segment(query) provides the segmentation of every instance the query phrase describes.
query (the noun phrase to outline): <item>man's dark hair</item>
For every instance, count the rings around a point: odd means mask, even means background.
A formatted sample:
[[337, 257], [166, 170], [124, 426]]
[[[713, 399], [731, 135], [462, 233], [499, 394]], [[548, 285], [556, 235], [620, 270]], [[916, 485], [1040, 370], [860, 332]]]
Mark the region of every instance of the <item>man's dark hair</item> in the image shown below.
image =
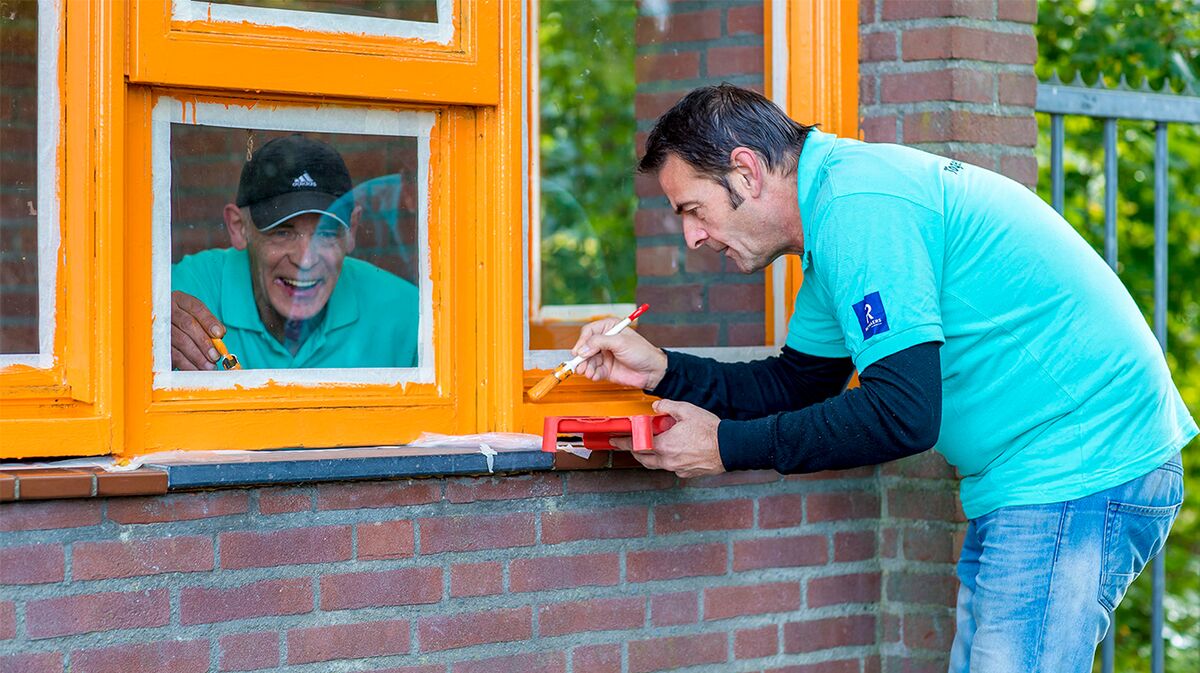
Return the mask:
[[726, 83], [694, 89], [659, 118], [648, 137], [645, 154], [639, 163], [638, 172], [656, 174], [663, 166], [670, 154], [674, 154], [690, 165], [700, 174], [711, 178], [726, 188], [735, 209], [742, 203], [742, 197], [730, 187], [727, 175], [733, 167], [729, 157], [736, 147], [746, 147], [756, 152], [770, 171], [781, 170], [785, 176], [795, 172], [803, 142], [812, 127], [797, 123], [761, 94]]

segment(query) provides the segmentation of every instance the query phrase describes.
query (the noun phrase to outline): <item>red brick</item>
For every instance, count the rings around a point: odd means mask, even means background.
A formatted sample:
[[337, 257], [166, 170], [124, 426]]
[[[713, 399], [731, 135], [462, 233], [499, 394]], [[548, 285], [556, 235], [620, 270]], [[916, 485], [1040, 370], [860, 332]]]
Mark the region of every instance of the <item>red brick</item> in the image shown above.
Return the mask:
[[312, 511], [313, 501], [311, 493], [306, 489], [277, 488], [260, 490], [258, 494], [258, 506], [261, 514], [276, 514]]
[[[634, 176], [635, 195], [641, 198], [646, 199], [662, 197], [664, 195], [662, 191], [661, 186], [655, 176], [646, 174], [639, 173]], [[643, 141], [639, 141], [638, 154], [644, 153]], [[635, 220], [635, 232], [639, 231]]]
[[515, 513], [506, 515], [433, 518], [419, 520], [421, 554], [431, 554], [456, 551], [472, 551], [529, 546], [535, 545], [534, 515], [530, 513]]
[[414, 527], [412, 520], [398, 520], [396, 521], [366, 522], [357, 524], [357, 557], [361, 560], [377, 560], [413, 557], [415, 549]]
[[944, 26], [929, 28], [916, 28], [905, 31], [902, 40], [902, 58], [906, 61], [949, 59], [961, 59], [1031, 65], [1035, 63], [1037, 54], [1036, 39], [1032, 32], [1014, 33], [1004, 33], [958, 26]]
[[958, 17], [981, 19], [993, 19], [992, 0], [884, 0], [882, 16], [884, 21], [890, 21], [925, 18]]
[[539, 608], [539, 632], [541, 636], [551, 636], [590, 631], [624, 630], [640, 628], [645, 622], [645, 600], [639, 597], [621, 598], [597, 599], [545, 605]]
[[745, 499], [741, 500], [705, 502], [701, 503], [685, 503], [661, 506], [654, 508], [655, 534], [660, 535], [684, 532], [743, 529], [751, 528], [754, 518], [752, 501]]
[[15, 637], [16, 631], [15, 602], [10, 601], [0, 601], [0, 640], [8, 640]]
[[520, 654], [472, 661], [456, 662], [452, 668], [452, 673], [493, 673], [502, 672], [539, 673], [566, 673], [566, 656], [564, 652], [540, 652], [536, 653]]
[[351, 530], [349, 526], [324, 526], [281, 530], [268, 532], [242, 531], [223, 533], [219, 535], [221, 567], [225, 569], [235, 569], [321, 563], [349, 560], [351, 553]]
[[407, 620], [391, 620], [289, 630], [287, 634], [287, 664], [301, 664], [342, 659], [351, 659], [407, 653], [410, 648], [410, 626]]
[[749, 615], [796, 611], [801, 605], [800, 588], [797, 582], [778, 582], [780, 583], [709, 588], [704, 591], [704, 620], [709, 621]]
[[249, 499], [246, 493], [237, 492], [227, 493], [192, 493], [161, 496], [118, 498], [108, 500], [107, 517], [117, 523], [128, 524], [140, 524], [199, 519], [247, 513], [249, 506]]
[[90, 500], [68, 500], [44, 502], [23, 502], [0, 504], [0, 531], [13, 531], [67, 528], [97, 525], [101, 520], [101, 501]]
[[653, 44], [690, 42], [712, 40], [721, 37], [721, 9], [675, 14], [669, 14], [663, 17], [643, 16], [638, 19], [635, 33], [638, 46]]
[[219, 623], [257, 617], [304, 614], [313, 611], [313, 582], [311, 578], [303, 577], [263, 581], [230, 588], [191, 587], [182, 589], [180, 593], [180, 622], [184, 625]]
[[954, 637], [955, 629], [952, 618], [947, 617], [943, 618], [934, 615], [911, 613], [907, 613], [902, 616], [903, 643], [911, 649], [946, 652], [950, 650]]
[[772, 656], [778, 653], [779, 648], [777, 627], [773, 625], [760, 628], [736, 630], [734, 637], [734, 654], [736, 659], [751, 659]]
[[540, 557], [514, 560], [510, 562], [509, 575], [509, 591], [514, 592], [524, 592], [571, 588], [585, 586], [614, 586], [619, 582], [620, 576], [619, 556], [615, 553], [557, 557]]
[[685, 255], [685, 271], [689, 273], [720, 273], [723, 269], [725, 257], [706, 246], [699, 249], [687, 249]]
[[704, 664], [724, 663], [727, 659], [727, 638], [725, 633], [711, 633], [686, 636], [660, 638], [629, 642], [629, 673], [649, 673], [653, 671], [670, 670]]
[[35, 639], [121, 629], [164, 626], [170, 622], [170, 610], [168, 589], [158, 589], [138, 592], [89, 594], [49, 599], [29, 602], [26, 607], [25, 625], [29, 637]]
[[850, 519], [864, 519], [877, 518], [880, 512], [879, 497], [872, 493], [857, 491], [841, 491], [843, 492], [811, 493], [806, 496], [806, 518], [809, 523], [828, 521], [840, 521]]
[[653, 596], [650, 600], [651, 620], [652, 626], [659, 627], [695, 623], [699, 620], [699, 605], [698, 594], [694, 592], [680, 592]]
[[1027, 155], [1010, 155], [1001, 157], [1001, 164], [1000, 173], [1032, 189], [1036, 187], [1038, 176], [1038, 165], [1035, 157]]
[[[635, 215], [635, 236], [640, 237], [673, 234], [680, 234], [682, 230], [681, 220], [672, 210], [663, 208], [639, 208]], [[642, 178], [652, 180], [657, 186], [657, 180], [651, 176], [642, 176]], [[721, 259], [720, 255], [710, 252], [710, 256]], [[688, 268], [689, 273], [693, 270]]]
[[727, 15], [727, 31], [730, 36], [746, 34], [764, 35], [764, 11], [763, 7], [750, 6], [748, 7], [734, 7], [729, 9]]
[[0, 655], [0, 673], [62, 673], [63, 669], [62, 654], [57, 652], [49, 652], [47, 653], [31, 653], [7, 655]]
[[[715, 346], [720, 327], [714, 324], [698, 325], [682, 325], [649, 324], [640, 326], [638, 331], [653, 343], [662, 347]], [[658, 473], [667, 476], [674, 476], [669, 473]]]
[[908, 103], [930, 101], [950, 101], [988, 103], [993, 103], [993, 74], [966, 68], [956, 68], [923, 72], [886, 74], [881, 77], [881, 103]]
[[206, 537], [191, 536], [129, 541], [78, 542], [74, 544], [72, 554], [72, 580], [87, 580], [121, 578], [177, 572], [198, 572], [211, 571], [214, 567], [214, 555], [212, 539]]
[[738, 312], [761, 312], [765, 310], [765, 285], [761, 283], [718, 283], [709, 285], [708, 290], [709, 310], [721, 313]]
[[727, 551], [725, 543], [709, 544], [656, 550], [628, 551], [626, 559], [626, 577], [628, 582], [634, 583], [690, 577], [720, 575], [726, 572], [727, 565], [726, 558]]
[[636, 253], [636, 269], [638, 277], [647, 276], [671, 276], [677, 274], [679, 270], [679, 250], [678, 246], [648, 246], [638, 247]]
[[622, 669], [621, 664], [622, 654], [620, 645], [614, 644], [596, 645], [577, 647], [572, 651], [572, 673], [621, 673]]
[[1032, 147], [1036, 144], [1037, 130], [1036, 120], [1032, 117], [1013, 117], [981, 114], [958, 110], [907, 114], [904, 119], [904, 139], [906, 143], [939, 142], [959, 141], [1027, 147]]
[[894, 518], [920, 520], [964, 522], [965, 518], [962, 513], [955, 488], [952, 484], [942, 490], [904, 490], [888, 489], [888, 515]]
[[[778, 668], [773, 668], [762, 673], [859, 673], [860, 660], [856, 659], [847, 660], [843, 659], [823, 662], [812, 664], [795, 665]], [[879, 673], [878, 667], [871, 669], [871, 658], [867, 658], [864, 663], [864, 673]]]
[[[606, 471], [587, 473], [573, 473], [568, 476], [568, 492], [572, 495], [591, 493], [608, 493], [666, 489], [675, 485], [676, 478], [673, 473], [657, 470], [653, 471], [637, 469], [636, 470]], [[645, 334], [649, 326], [639, 327], [639, 331]]]
[[895, 32], [888, 31], [863, 34], [860, 48], [859, 61], [865, 63], [876, 62], [895, 61], [897, 57], [897, 41]]
[[658, 285], [638, 285], [637, 300], [643, 303], [651, 303], [659, 313], [696, 313], [704, 310], [703, 290], [705, 286], [698, 284], [678, 284], [673, 283]]
[[38, 544], [0, 548], [0, 585], [24, 585], [61, 582], [64, 578], [65, 569], [64, 550], [62, 544]]
[[[953, 479], [958, 478], [955, 469], [947, 463], [942, 455], [934, 451], [928, 451], [899, 460], [886, 463], [881, 466], [883, 474], [924, 479]], [[963, 152], [950, 152], [952, 157], [973, 165], [989, 168], [994, 164], [993, 158], [983, 155], [976, 155], [973, 159], [971, 154]]]
[[219, 639], [219, 671], [240, 671], [257, 670], [276, 667], [279, 663], [279, 634], [275, 632], [258, 632], [254, 633], [241, 633], [224, 636]]
[[998, 77], [998, 93], [999, 103], [1003, 105], [1012, 105], [1032, 107], [1036, 105], [1037, 87], [1037, 77], [1031, 72], [1027, 74], [1007, 73], [1000, 73]]
[[864, 139], [869, 142], [893, 143], [897, 142], [897, 117], [893, 115], [888, 116], [867, 118], [862, 119], [860, 123]]
[[317, 510], [333, 510], [396, 507], [434, 503], [441, 499], [440, 485], [434, 481], [387, 481], [383, 482], [321, 484], [318, 488], [317, 501]]
[[759, 498], [758, 524], [762, 528], [779, 528], [796, 526], [802, 523], [803, 511], [803, 496], [799, 494], [782, 494], [784, 495], [766, 496]]
[[443, 578], [442, 569], [437, 567], [423, 567], [374, 572], [362, 572], [327, 575], [320, 578], [320, 608], [324, 611], [331, 611], [372, 607], [432, 604], [440, 601], [443, 594]]
[[450, 567], [450, 593], [452, 597], [482, 596], [499, 594], [503, 592], [503, 568], [500, 562], [483, 562], [470, 564], [457, 564]]
[[828, 541], [823, 535], [803, 535], [786, 537], [739, 540], [734, 543], [734, 570], [739, 572], [766, 568], [822, 565], [828, 562]]
[[585, 540], [612, 539], [644, 537], [648, 534], [648, 507], [636, 506], [592, 511], [555, 511], [542, 513], [542, 544], [549, 544]]
[[946, 572], [939, 574], [935, 573], [893, 572], [888, 576], [886, 584], [887, 600], [897, 602], [954, 607], [956, 603], [958, 584], [952, 567], [947, 567]]
[[446, 498], [453, 503], [463, 503], [480, 501], [507, 500], [537, 498], [563, 495], [563, 480], [560, 474], [533, 474], [517, 476], [470, 478], [447, 483]]
[[707, 67], [707, 73], [709, 77], [762, 74], [765, 70], [764, 49], [760, 46], [739, 46], [737, 47], [715, 47], [708, 50], [706, 59]]
[[129, 645], [79, 651], [71, 653], [71, 673], [155, 673], [160, 671], [174, 673], [208, 673], [210, 666], [210, 643], [206, 640], [181, 641], [166, 640], [160, 643]]
[[930, 530], [918, 528], [904, 528], [903, 533], [903, 543], [904, 559], [912, 561], [943, 563], [953, 563], [955, 549], [953, 530]]
[[495, 609], [483, 612], [452, 615], [436, 615], [422, 618], [418, 624], [420, 652], [431, 652], [455, 649], [474, 645], [529, 640], [532, 636], [532, 609], [528, 606], [509, 609]]
[[874, 644], [875, 638], [876, 620], [871, 614], [785, 623], [784, 628], [784, 651], [790, 654], [802, 652], [812, 652], [848, 646]]
[[[681, 486], [688, 488], [718, 488], [730, 486], [770, 483], [779, 481], [781, 477], [779, 473], [772, 470], [742, 470], [731, 472], [727, 472], [716, 475], [689, 478], [681, 481]], [[755, 324], [761, 344], [764, 329], [762, 324]]]
[[881, 595], [881, 578], [879, 572], [813, 578], [809, 580], [806, 596], [807, 606], [813, 608], [842, 604], [861, 603], [878, 603]]
[[670, 92], [637, 93], [635, 97], [635, 115], [637, 119], [648, 120], [656, 119], [666, 112], [685, 95], [686, 91], [668, 91]]
[[998, 10], [997, 18], [1003, 21], [1010, 21], [1033, 24], [1037, 22], [1037, 4], [1036, 0], [998, 0], [997, 10]]
[[699, 76], [699, 51], [672, 53], [668, 52], [657, 54], [645, 55], [637, 57], [635, 66], [636, 82], [647, 83], [657, 81], [671, 81], [695, 79]]
[[873, 558], [876, 554], [876, 534], [872, 531], [865, 531], [861, 532], [839, 532], [834, 534], [834, 562], [845, 562], [865, 560]]
[[860, 75], [859, 82], [859, 102], [860, 106], [874, 105], [877, 101], [875, 95], [877, 77], [869, 74]]

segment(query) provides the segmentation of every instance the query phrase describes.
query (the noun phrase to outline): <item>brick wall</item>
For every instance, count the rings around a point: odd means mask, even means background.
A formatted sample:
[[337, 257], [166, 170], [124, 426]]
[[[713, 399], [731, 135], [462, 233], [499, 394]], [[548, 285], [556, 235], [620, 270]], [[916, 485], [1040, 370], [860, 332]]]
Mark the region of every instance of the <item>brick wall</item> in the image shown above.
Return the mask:
[[[691, 252], [683, 242], [681, 224], [653, 177], [639, 175], [635, 183], [640, 205], [635, 218], [638, 303], [648, 302], [655, 308], [639, 321], [639, 330], [655, 343], [664, 346], [747, 346], [765, 344], [765, 275], [743, 275], [732, 263], [707, 248]], [[728, 82], [763, 92], [764, 80], [764, 46], [763, 5], [762, 0], [730, 0], [722, 2], [676, 2], [662, 5], [668, 12], [662, 17], [645, 15], [651, 3], [643, 3], [636, 33], [638, 52], [636, 64], [637, 92], [635, 107], [638, 126], [638, 156], [642, 155], [645, 139], [655, 120], [688, 91], [699, 86]]]
[[798, 671], [828, 673], [879, 671], [876, 641], [884, 628], [876, 607], [885, 586], [877, 554], [879, 501], [874, 470], [790, 478], [759, 472], [680, 482], [671, 475], [634, 469], [515, 476], [356, 483], [179, 494], [160, 497], [7, 504], [0, 511], [0, 669], [2, 673], [281, 670], [298, 671], [350, 670], [437, 673], [512, 671], [643, 673], [695, 665], [714, 671]]

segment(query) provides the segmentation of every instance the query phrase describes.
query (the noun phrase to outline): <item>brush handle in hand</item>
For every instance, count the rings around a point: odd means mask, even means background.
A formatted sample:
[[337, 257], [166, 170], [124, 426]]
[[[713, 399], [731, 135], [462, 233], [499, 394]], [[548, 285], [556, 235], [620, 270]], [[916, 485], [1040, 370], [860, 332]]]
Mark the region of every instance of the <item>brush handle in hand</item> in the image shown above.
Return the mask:
[[[632, 319], [627, 317], [616, 324], [603, 334], [606, 336], [613, 336], [619, 333], [632, 323]], [[576, 356], [564, 364], [564, 368], [570, 372], [574, 372], [575, 368], [587, 358], [580, 356]]]

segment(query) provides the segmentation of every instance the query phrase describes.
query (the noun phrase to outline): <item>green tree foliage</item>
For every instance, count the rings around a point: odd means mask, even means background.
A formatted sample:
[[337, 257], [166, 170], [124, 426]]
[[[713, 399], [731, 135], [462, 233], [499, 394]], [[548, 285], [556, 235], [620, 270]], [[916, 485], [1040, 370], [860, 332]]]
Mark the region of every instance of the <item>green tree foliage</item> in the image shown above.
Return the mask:
[[[1116, 86], [1122, 76], [1137, 88], [1145, 77], [1156, 90], [1164, 84], [1179, 92], [1188, 84], [1200, 91], [1200, 1], [1196, 0], [1041, 0], [1036, 30], [1039, 44], [1038, 74], [1043, 81], [1056, 71], [1065, 82], [1079, 74], [1090, 85], [1103, 75], [1109, 86]], [[1168, 358], [1175, 379], [1193, 415], [1200, 415], [1200, 190], [1200, 127], [1173, 123], [1168, 130], [1169, 155]], [[1153, 313], [1154, 123], [1126, 121], [1118, 123], [1118, 273], [1150, 321]], [[1200, 442], [1194, 441], [1183, 453], [1187, 477], [1185, 505], [1174, 527], [1166, 553], [1167, 672], [1200, 671]], [[1082, 117], [1065, 118], [1065, 217], [1099, 250], [1103, 250], [1104, 222], [1103, 121]], [[1117, 613], [1117, 671], [1145, 671], [1150, 653], [1151, 578], [1148, 570], [1136, 581]], [[1050, 202], [1049, 117], [1039, 114], [1039, 194]]]
[[637, 4], [626, 0], [541, 0], [539, 33], [540, 113], [542, 303], [548, 305], [633, 302], [636, 283], [633, 219], [637, 204], [632, 178], [636, 164], [634, 99], [636, 90], [634, 65]]

